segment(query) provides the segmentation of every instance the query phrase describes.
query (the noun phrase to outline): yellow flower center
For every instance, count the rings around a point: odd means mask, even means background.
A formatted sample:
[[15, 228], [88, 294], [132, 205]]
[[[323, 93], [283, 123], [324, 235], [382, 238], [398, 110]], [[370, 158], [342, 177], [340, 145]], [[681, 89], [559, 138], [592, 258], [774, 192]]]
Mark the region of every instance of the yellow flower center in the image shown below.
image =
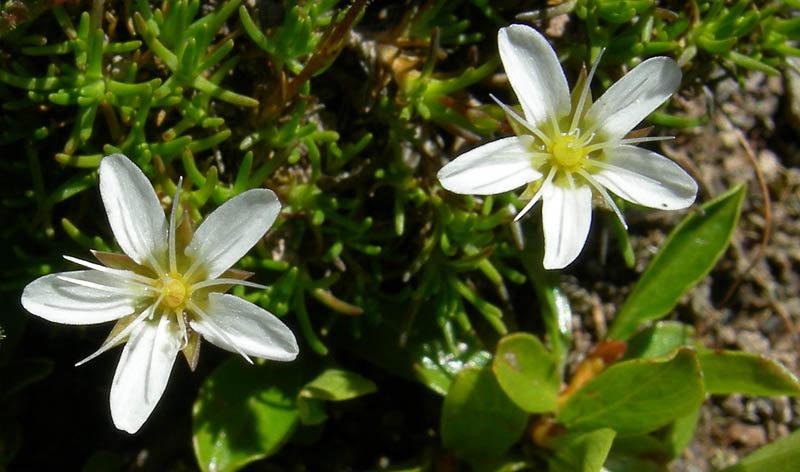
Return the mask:
[[161, 294], [163, 295], [163, 303], [171, 309], [176, 309], [180, 308], [184, 305], [187, 298], [189, 298], [191, 290], [183, 281], [180, 274], [169, 274], [164, 280], [160, 281]]
[[575, 136], [563, 134], [560, 134], [553, 138], [547, 149], [552, 156], [557, 166], [569, 171], [574, 171], [580, 168], [582, 163], [586, 158], [587, 152], [585, 147], [578, 144]]

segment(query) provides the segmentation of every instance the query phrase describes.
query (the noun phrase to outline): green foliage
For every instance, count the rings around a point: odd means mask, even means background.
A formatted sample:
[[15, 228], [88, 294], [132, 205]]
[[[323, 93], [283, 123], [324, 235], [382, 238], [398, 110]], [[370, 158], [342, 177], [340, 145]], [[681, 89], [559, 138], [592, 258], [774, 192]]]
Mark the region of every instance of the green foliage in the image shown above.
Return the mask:
[[557, 398], [561, 381], [557, 364], [538, 339], [526, 333], [519, 333], [505, 337], [499, 342], [493, 365], [493, 370], [500, 385], [508, 396], [519, 406], [529, 413], [542, 413], [557, 410]]
[[454, 380], [446, 397], [442, 408], [441, 431], [443, 445], [462, 457], [474, 461], [481, 461], [502, 455], [518, 440], [528, 422], [524, 411], [511, 402], [503, 392], [493, 374], [490, 368], [468, 368], [461, 371]]
[[692, 214], [673, 230], [658, 253], [651, 262], [618, 312], [613, 324], [610, 328], [608, 336], [615, 339], [626, 339], [631, 336], [640, 323], [662, 317], [672, 310], [683, 294], [709, 272], [727, 247], [731, 235], [737, 223], [745, 191], [745, 186], [739, 186], [703, 205], [700, 213]]
[[800, 432], [796, 431], [791, 434], [774, 442], [773, 444], [767, 445], [747, 456], [738, 463], [730, 467], [725, 468], [720, 472], [764, 472], [776, 470], [791, 470], [800, 467]]
[[267, 364], [259, 366], [248, 366], [239, 359], [229, 359], [206, 379], [193, 408], [193, 441], [198, 462], [202, 470], [211, 472], [234, 471], [253, 461], [272, 455], [287, 441], [299, 424], [300, 416], [296, 400], [296, 393], [301, 387], [299, 371], [290, 367]]
[[608, 427], [620, 434], [634, 434], [650, 432], [696, 410], [704, 399], [703, 382], [696, 354], [690, 350], [680, 350], [668, 358], [643, 360], [635, 359], [614, 365], [590, 381], [567, 401], [557, 416], [557, 420], [572, 428], [580, 430], [591, 430]]
[[[488, 93], [504, 94], [494, 40], [497, 29], [521, 13], [489, 1], [411, 1], [376, 12], [368, 1], [262, 2], [181, 0], [172, 2], [41, 2], [6, 2], [0, 21], [0, 144], [3, 148], [2, 232], [7, 248], [0, 287], [16, 308], [20, 289], [35, 277], [66, 268], [61, 254], [114, 249], [97, 198], [97, 166], [104, 155], [122, 151], [150, 177], [165, 205], [183, 175], [182, 205], [193, 222], [247, 188], [274, 188], [284, 208], [274, 228], [239, 264], [268, 289], [235, 288], [235, 293], [283, 318], [301, 339], [302, 360], [289, 365], [247, 365], [233, 358], [194, 374], [200, 389], [194, 402], [192, 436], [197, 465], [206, 471], [233, 471], [266, 457], [290, 471], [280, 452], [318, 449], [363, 402], [405, 394], [384, 388], [381, 382], [398, 376], [420, 398], [406, 421], [425, 420], [423, 446], [387, 470], [436, 470], [465, 461], [482, 470], [663, 470], [667, 461], [680, 455], [695, 431], [701, 402], [710, 394], [799, 395], [800, 383], [775, 361], [742, 352], [710, 350], [700, 344], [691, 325], [663, 320], [725, 254], [747, 190], [741, 185], [697, 207], [675, 228], [616, 312], [608, 337], [628, 344], [600, 341], [580, 364], [573, 352], [573, 313], [563, 276], [542, 268], [542, 238], [537, 217], [512, 221], [523, 202], [511, 193], [477, 198], [446, 193], [435, 178], [444, 161], [492, 136], [505, 136], [510, 129]], [[570, 30], [552, 40], [570, 76], [606, 49], [596, 73], [605, 87], [624, 70], [654, 55], [672, 55], [683, 68], [685, 85], [708, 85], [721, 72], [742, 81], [744, 69], [773, 74], [784, 71], [786, 57], [800, 55], [797, 2], [612, 0], [569, 0], [527, 16], [540, 18], [569, 13]], [[60, 363], [28, 355], [36, 346], [19, 346], [22, 324], [10, 315], [0, 319], [8, 338], [0, 338], [0, 469], [9, 465], [24, 443], [37, 441], [16, 409], [23, 394], [37, 388]], [[796, 434], [749, 456], [729, 471], [770, 470], [797, 460]], [[85, 470], [125, 469], [131, 460], [124, 452], [100, 450], [80, 458]], [[621, 223], [598, 220], [593, 224], [617, 233], [624, 259], [609, 262], [633, 266], [635, 254]], [[705, 121], [674, 116], [669, 108], [650, 117], [651, 122], [679, 129]], [[58, 328], [36, 326], [33, 334], [50, 344]], [[581, 287], [591, 287], [590, 273], [579, 266], [573, 271]], [[398, 420], [381, 418], [381, 429]]]

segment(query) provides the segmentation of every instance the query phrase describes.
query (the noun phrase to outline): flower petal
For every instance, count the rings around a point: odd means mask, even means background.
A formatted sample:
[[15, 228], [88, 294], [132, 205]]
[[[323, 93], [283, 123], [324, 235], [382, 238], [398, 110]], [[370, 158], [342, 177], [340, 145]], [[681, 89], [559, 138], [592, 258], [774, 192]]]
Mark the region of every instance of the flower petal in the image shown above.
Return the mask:
[[484, 195], [501, 193], [512, 190], [537, 179], [541, 178], [542, 174], [533, 168], [531, 152], [522, 139], [515, 137], [509, 137], [482, 145], [463, 154], [447, 164], [438, 172], [437, 177], [445, 189], [459, 194], [477, 194]]
[[[288, 361], [295, 359], [299, 350], [294, 334], [279, 318], [254, 304], [230, 294], [210, 293], [207, 306], [203, 307], [211, 322], [227, 336], [227, 340], [217, 335], [216, 330], [208, 326], [209, 320], [194, 318], [189, 325], [210, 342], [223, 349], [233, 352], [241, 351], [252, 356], [271, 360]], [[234, 342], [236, 347], [229, 344]]]
[[253, 189], [240, 194], [226, 202], [209, 215], [196, 231], [185, 251], [186, 255], [200, 262], [207, 273], [207, 278], [216, 278], [232, 266], [253, 247], [272, 225], [279, 214], [281, 206], [275, 194], [268, 189]]
[[125, 346], [113, 379], [110, 395], [110, 403], [113, 422], [117, 428], [132, 433], [137, 432], [150, 415], [163, 394], [175, 359], [181, 344], [181, 335], [169, 316], [164, 315], [155, 320], [143, 320], [141, 325], [133, 330]]
[[138, 167], [125, 156], [121, 154], [113, 154], [102, 158], [99, 169], [99, 183], [101, 194], [112, 231], [121, 249], [132, 259], [141, 265], [150, 265], [151, 258], [163, 265], [167, 249], [167, 227], [164, 212], [150, 182]]
[[553, 118], [560, 118], [569, 114], [571, 106], [568, 84], [557, 55], [545, 38], [533, 28], [519, 24], [500, 29], [498, 35], [498, 47], [505, 71], [519, 101], [523, 108], [526, 119], [533, 125], [539, 126]]
[[681, 69], [672, 59], [665, 57], [656, 57], [644, 61], [611, 86], [587, 111], [584, 122], [588, 129], [583, 132], [597, 132], [602, 139], [618, 139], [623, 137], [645, 118], [669, 98], [679, 87], [681, 79]]
[[[22, 306], [32, 314], [53, 322], [79, 325], [101, 323], [118, 319], [135, 312], [136, 302], [134, 297], [122, 291], [130, 288], [129, 284], [96, 270], [80, 270], [46, 275], [35, 280], [24, 288], [21, 298]], [[110, 288], [107, 291], [81, 285], [62, 279], [62, 276], [91, 284], [99, 284]], [[116, 294], [113, 290], [114, 286], [122, 292]]]
[[672, 161], [657, 153], [633, 146], [624, 145], [606, 150], [603, 162], [615, 167], [603, 169], [593, 175], [596, 181], [620, 197], [633, 203], [648, 207], [669, 210], [681, 209], [690, 206], [695, 200], [698, 188], [696, 183], [685, 171]]
[[542, 212], [545, 248], [543, 265], [545, 269], [560, 269], [565, 267], [575, 260], [580, 253], [585, 243], [590, 228], [592, 207], [591, 202], [592, 195], [591, 188], [585, 184], [572, 189], [563, 187], [552, 183], [544, 191], [542, 196], [543, 204]]

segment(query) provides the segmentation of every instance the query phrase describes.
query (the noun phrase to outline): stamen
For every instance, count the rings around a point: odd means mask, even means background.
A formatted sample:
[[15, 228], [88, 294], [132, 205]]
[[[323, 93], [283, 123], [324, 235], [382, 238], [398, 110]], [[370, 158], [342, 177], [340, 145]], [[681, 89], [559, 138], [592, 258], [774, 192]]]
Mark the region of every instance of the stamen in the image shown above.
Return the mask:
[[596, 70], [605, 51], [603, 47], [598, 55], [593, 64], [584, 84], [577, 106], [570, 125], [570, 132], [576, 130], [579, 120], [582, 115], [588, 93], [590, 89], [590, 85]]
[[547, 135], [531, 124], [510, 107], [506, 105], [492, 95], [490, 93], [490, 97], [503, 109], [506, 114], [525, 128], [542, 141], [547, 146], [549, 146], [551, 141]]
[[207, 280], [192, 285], [192, 289], [194, 290], [217, 285], [240, 285], [254, 288], [263, 289], [268, 289], [268, 287], [257, 283], [251, 282], [245, 280], [230, 278], [219, 278], [217, 279]]
[[587, 154], [601, 149], [623, 145], [637, 144], [647, 142], [665, 141], [667, 140], [674, 139], [674, 136], [667, 136], [663, 137], [651, 137], [629, 138], [618, 140], [600, 142], [587, 147]]
[[89, 288], [111, 293], [122, 294], [134, 296], [141, 295], [141, 290], [156, 291], [154, 287], [146, 285], [137, 285], [137, 289], [126, 288], [122, 287], [110, 286], [66, 276], [60, 275], [57, 278], [64, 281]]
[[525, 206], [516, 216], [514, 219], [515, 222], [524, 216], [540, 198], [545, 187], [549, 185], [552, 181], [555, 175], [556, 171], [556, 167], [551, 167], [551, 168], [542, 184], [538, 190], [531, 199]]
[[575, 188], [575, 182], [571, 172], [569, 171], [565, 171], [565, 172], [570, 190], [574, 190]]
[[606, 203], [608, 204], [619, 219], [624, 228], [627, 230], [628, 226], [621, 212], [616, 204], [603, 186], [592, 177], [589, 173], [582, 169], [578, 170], [578, 172], [592, 187], [600, 193]]
[[152, 269], [157, 273], [158, 277], [159, 278], [163, 278], [167, 274], [166, 273], [152, 254], [147, 256], [147, 261], [151, 266]]
[[76, 367], [84, 364], [97, 357], [101, 354], [116, 346], [118, 342], [128, 336], [132, 330], [142, 322], [146, 317], [150, 316], [161, 301], [162, 297], [159, 297], [154, 304], [151, 305], [115, 336], [103, 344], [97, 351], [75, 364]]
[[181, 176], [179, 179], [173, 199], [170, 216], [169, 237], [169, 256], [170, 272], [175, 273], [177, 272], [176, 250], [176, 231], [177, 209], [180, 205], [180, 191], [182, 184], [183, 177]]
[[186, 306], [207, 323], [207, 327], [213, 331], [218, 336], [226, 342], [238, 352], [248, 363], [253, 364], [253, 362], [250, 357], [239, 348], [222, 329], [220, 329], [207, 313], [206, 313], [196, 304], [189, 299]]
[[101, 265], [70, 256], [64, 255], [64, 259], [87, 268], [110, 274], [118, 277], [122, 279], [131, 281], [135, 280], [143, 283], [149, 285], [155, 280], [131, 271], [111, 268]]

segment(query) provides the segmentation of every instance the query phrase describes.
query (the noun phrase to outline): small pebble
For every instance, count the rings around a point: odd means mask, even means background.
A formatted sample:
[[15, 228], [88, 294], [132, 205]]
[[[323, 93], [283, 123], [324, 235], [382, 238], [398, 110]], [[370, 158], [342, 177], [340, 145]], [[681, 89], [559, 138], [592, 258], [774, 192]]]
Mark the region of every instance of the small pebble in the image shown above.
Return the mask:
[[747, 447], [757, 447], [763, 445], [767, 442], [767, 436], [763, 427], [759, 425], [748, 425], [740, 423], [735, 423], [728, 429], [729, 438]]
[[793, 415], [791, 405], [788, 397], [777, 397], [772, 399], [773, 407], [773, 419], [780, 424], [790, 424], [793, 419]]
[[758, 332], [752, 331], [745, 331], [739, 333], [737, 337], [737, 344], [739, 348], [749, 353], [757, 354], [761, 354], [763, 355], [769, 353], [770, 349], [770, 344], [768, 339]]
[[721, 405], [724, 412], [730, 416], [734, 416], [737, 417], [742, 415], [745, 411], [743, 402], [742, 401], [742, 395], [738, 393], [735, 393], [728, 396]]

